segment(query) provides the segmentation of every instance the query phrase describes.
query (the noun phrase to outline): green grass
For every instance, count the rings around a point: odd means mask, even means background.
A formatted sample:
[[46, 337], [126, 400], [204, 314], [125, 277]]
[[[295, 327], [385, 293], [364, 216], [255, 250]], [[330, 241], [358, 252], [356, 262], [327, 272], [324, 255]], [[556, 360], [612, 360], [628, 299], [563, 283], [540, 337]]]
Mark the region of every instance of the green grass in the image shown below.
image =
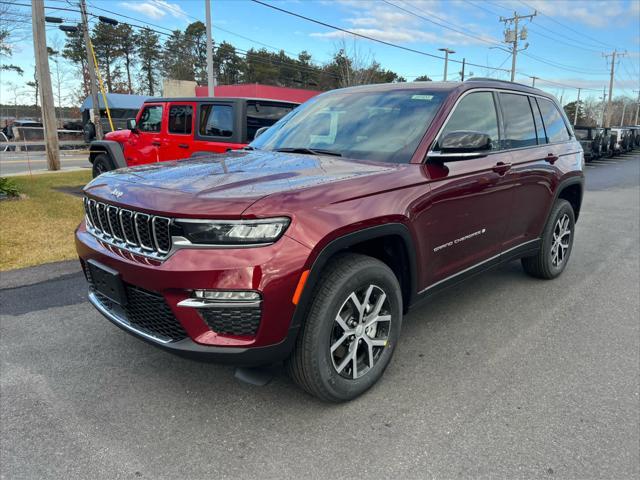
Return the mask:
[[74, 230], [83, 218], [82, 198], [55, 190], [55, 188], [80, 188], [91, 180], [91, 172], [87, 170], [63, 173], [41, 174], [30, 176], [12, 177], [20, 192], [28, 197], [17, 200], [5, 200], [0, 202], [0, 271], [8, 270], [57, 261], [76, 258], [74, 239]]

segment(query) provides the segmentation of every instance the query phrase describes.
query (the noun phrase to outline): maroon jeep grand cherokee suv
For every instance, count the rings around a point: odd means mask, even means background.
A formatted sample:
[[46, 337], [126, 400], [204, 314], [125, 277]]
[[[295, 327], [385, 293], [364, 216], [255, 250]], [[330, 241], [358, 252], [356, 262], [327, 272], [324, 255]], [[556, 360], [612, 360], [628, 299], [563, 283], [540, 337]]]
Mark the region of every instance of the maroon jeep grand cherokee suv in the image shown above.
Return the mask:
[[101, 175], [85, 187], [86, 218], [76, 232], [77, 249], [89, 283], [89, 299], [104, 316], [127, 332], [169, 351], [188, 356], [247, 365], [260, 365], [282, 360], [296, 383], [324, 400], [345, 401], [362, 394], [383, 375], [399, 339], [403, 313], [418, 300], [498, 264], [520, 258], [527, 274], [551, 280], [563, 271], [569, 259], [583, 192], [583, 152], [556, 100], [539, 90], [508, 82], [475, 80], [462, 83], [402, 83], [351, 88], [324, 93], [294, 110], [243, 150], [186, 160], [118, 170]]

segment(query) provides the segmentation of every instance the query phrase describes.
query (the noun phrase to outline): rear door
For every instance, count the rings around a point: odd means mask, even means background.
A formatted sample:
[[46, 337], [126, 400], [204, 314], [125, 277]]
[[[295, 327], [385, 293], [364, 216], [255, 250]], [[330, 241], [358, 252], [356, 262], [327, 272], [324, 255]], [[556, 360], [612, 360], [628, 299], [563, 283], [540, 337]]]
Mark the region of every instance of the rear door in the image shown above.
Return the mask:
[[145, 103], [138, 116], [136, 122], [136, 129], [134, 134], [133, 131], [127, 142], [124, 153], [126, 161], [129, 166], [151, 163], [160, 161], [160, 148], [162, 148], [164, 103]]
[[177, 160], [190, 157], [193, 152], [193, 136], [195, 120], [194, 118], [195, 102], [172, 102], [167, 105], [168, 112], [167, 115], [167, 131], [161, 153], [162, 160]]
[[503, 118], [505, 135], [504, 146], [510, 150], [512, 167], [507, 174], [506, 181], [515, 186], [513, 200], [513, 213], [510, 217], [504, 247], [505, 251], [520, 247], [525, 248], [539, 239], [546, 221], [562, 166], [566, 162], [574, 162], [575, 148], [563, 117], [554, 103], [543, 97], [528, 96], [524, 94], [501, 92], [499, 96]]
[[236, 149], [241, 148], [246, 145], [242, 140], [242, 125], [240, 121], [242, 116], [240, 111], [241, 105], [239, 102], [227, 101], [209, 101], [198, 104], [198, 109], [196, 121], [196, 128], [194, 138], [194, 151], [206, 151], [218, 153], [223, 153], [230, 149]]

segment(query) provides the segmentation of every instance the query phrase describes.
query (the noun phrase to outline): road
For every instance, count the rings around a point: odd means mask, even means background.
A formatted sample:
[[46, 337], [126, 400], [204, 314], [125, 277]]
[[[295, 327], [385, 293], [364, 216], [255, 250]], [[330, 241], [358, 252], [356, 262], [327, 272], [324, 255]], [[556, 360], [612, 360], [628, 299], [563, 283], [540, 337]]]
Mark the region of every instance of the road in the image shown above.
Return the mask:
[[[47, 162], [45, 152], [0, 152], [0, 176], [28, 175], [30, 172], [43, 173], [47, 171]], [[61, 154], [61, 166], [63, 170], [90, 168], [91, 166], [88, 160], [88, 153], [83, 153], [79, 154], [75, 153], [67, 153], [63, 151]]]
[[272, 382], [259, 388], [236, 381], [231, 367], [198, 363], [172, 356], [129, 336], [105, 320], [85, 301], [85, 283], [74, 262], [4, 273], [0, 294], [1, 422], [1, 473], [6, 479], [225, 478], [497, 478], [628, 479], [640, 475], [640, 357], [640, 248], [640, 154], [592, 164], [586, 169], [587, 189], [570, 264], [560, 279], [549, 282], [526, 277], [516, 261], [445, 292], [405, 316], [401, 342], [383, 380], [363, 397], [344, 405], [326, 405], [303, 393], [278, 369]]

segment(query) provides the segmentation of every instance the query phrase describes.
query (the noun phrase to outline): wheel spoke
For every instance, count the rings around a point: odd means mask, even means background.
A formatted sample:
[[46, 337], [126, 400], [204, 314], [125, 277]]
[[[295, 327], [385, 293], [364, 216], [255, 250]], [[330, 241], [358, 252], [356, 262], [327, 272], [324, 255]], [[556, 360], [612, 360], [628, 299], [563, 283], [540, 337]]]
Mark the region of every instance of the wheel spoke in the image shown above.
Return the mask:
[[387, 339], [382, 339], [375, 338], [367, 340], [370, 345], [373, 346], [383, 347], [387, 345], [388, 341]]
[[343, 330], [345, 332], [351, 332], [351, 328], [347, 325], [344, 319], [342, 318], [340, 313], [339, 312], [335, 319], [338, 324]]
[[374, 287], [374, 285], [369, 285], [369, 286], [365, 295], [364, 302], [363, 300], [362, 307], [363, 305], [362, 313], [363, 317], [366, 312], [366, 307], [369, 306], [370, 302], [371, 295], [373, 291]]
[[330, 350], [332, 354], [333, 354], [335, 350], [343, 344], [344, 340], [348, 338], [350, 334], [349, 332], [345, 332], [336, 342], [331, 345], [331, 349]]
[[390, 321], [391, 321], [391, 316], [389, 315], [384, 315], [380, 316], [377, 316], [373, 318], [372, 318], [365, 324], [365, 328], [367, 328], [379, 322]]
[[373, 310], [371, 313], [371, 316], [377, 316], [379, 315], [384, 303], [386, 300], [386, 295], [383, 291], [379, 297]]
[[367, 350], [369, 358], [369, 367], [370, 369], [373, 368], [374, 364], [374, 360], [373, 345], [370, 343], [372, 342], [367, 342]]
[[352, 358], [352, 378], [355, 378], [354, 379], [358, 377], [357, 362], [357, 352], [358, 346], [356, 342], [354, 348]]
[[351, 360], [354, 352], [355, 352], [355, 348], [354, 350], [349, 352], [342, 361], [336, 368], [337, 373], [341, 373]]
[[349, 297], [349, 298], [355, 307], [359, 314], [359, 316], [358, 320], [362, 319], [364, 308], [364, 304], [360, 303], [360, 302], [357, 297], [355, 292], [353, 292]]

